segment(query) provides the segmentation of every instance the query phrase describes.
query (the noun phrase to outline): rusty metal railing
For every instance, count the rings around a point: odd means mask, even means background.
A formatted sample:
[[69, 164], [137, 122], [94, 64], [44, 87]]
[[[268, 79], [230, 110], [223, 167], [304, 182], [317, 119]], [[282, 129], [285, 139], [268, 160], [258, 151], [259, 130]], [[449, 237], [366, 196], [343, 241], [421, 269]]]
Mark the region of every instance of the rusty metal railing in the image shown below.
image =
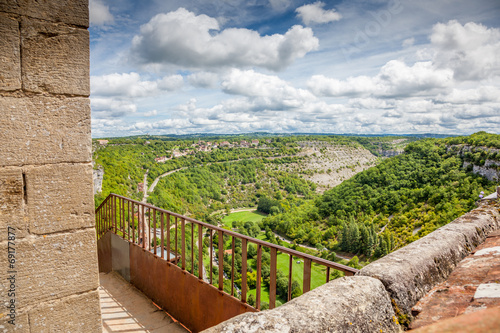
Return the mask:
[[[256, 297], [254, 309], [260, 310], [262, 291], [262, 256], [263, 250], [270, 253], [269, 309], [276, 307], [277, 267], [278, 253], [288, 254], [288, 289], [287, 302], [292, 298], [292, 266], [293, 260], [303, 260], [303, 282], [302, 289], [303, 293], [308, 292], [311, 288], [312, 263], [326, 267], [325, 282], [329, 281], [334, 270], [342, 271], [346, 275], [354, 275], [358, 270], [353, 268], [244, 235], [165, 210], [151, 205], [111, 193], [100, 205], [96, 210], [96, 227], [98, 239], [109, 230], [126, 240], [137, 245], [161, 258], [178, 265], [179, 269], [195, 276], [201, 281], [215, 285], [212, 272], [214, 264], [218, 265], [217, 288], [224, 293], [224, 281], [230, 281], [231, 289], [229, 296], [236, 297], [241, 303], [247, 303], [248, 299], [247, 276], [249, 265], [247, 257], [249, 244], [253, 244], [257, 247], [256, 262]], [[235, 244], [239, 240], [241, 244], [241, 290], [235, 293]], [[230, 240], [231, 258], [224, 256], [224, 244]], [[204, 259], [209, 260], [209, 277], [204, 272]], [[225, 260], [231, 267], [230, 274], [224, 274], [224, 266]], [[214, 237], [218, 237], [217, 251], [214, 247]], [[213, 257], [216, 250], [217, 256]]]

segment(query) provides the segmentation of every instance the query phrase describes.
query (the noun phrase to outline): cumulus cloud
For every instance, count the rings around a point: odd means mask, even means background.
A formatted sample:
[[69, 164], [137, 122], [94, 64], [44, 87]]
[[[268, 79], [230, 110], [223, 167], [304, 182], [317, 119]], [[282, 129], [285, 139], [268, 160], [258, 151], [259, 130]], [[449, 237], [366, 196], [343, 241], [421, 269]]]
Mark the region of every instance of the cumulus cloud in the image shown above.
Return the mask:
[[304, 24], [308, 25], [316, 23], [327, 23], [340, 20], [343, 16], [337, 12], [333, 9], [329, 10], [324, 10], [325, 3], [318, 1], [316, 3], [304, 5], [296, 9], [297, 17], [301, 18]]
[[446, 94], [440, 94], [435, 98], [439, 102], [444, 102], [456, 104], [473, 104], [491, 102], [500, 102], [500, 88], [492, 86], [481, 86], [474, 89], [453, 89], [450, 93]]
[[[234, 99], [229, 101], [233, 105], [230, 107], [239, 110], [245, 110], [245, 108], [252, 111], [277, 110], [277, 111], [303, 107], [306, 104], [316, 99], [315, 96], [305, 89], [298, 89], [276, 76], [259, 73], [252, 70], [244, 70], [233, 69], [229, 74], [224, 77], [221, 83], [222, 90], [226, 93], [236, 95], [244, 96], [244, 99]], [[243, 103], [245, 106], [237, 105]]]
[[104, 5], [104, 3], [100, 0], [89, 0], [89, 20], [91, 26], [99, 26], [107, 24], [110, 24], [114, 22], [114, 18], [112, 14], [111, 14], [109, 10], [109, 6]]
[[413, 46], [415, 42], [415, 38], [412, 37], [410, 38], [405, 39], [402, 43], [402, 47], [405, 48]]
[[99, 76], [92, 76], [90, 80], [91, 82], [91, 94], [99, 96], [119, 96], [132, 98], [135, 97], [144, 97], [154, 95], [164, 91], [173, 91], [179, 89], [183, 84], [183, 79], [181, 75], [166, 76], [158, 80], [152, 81], [142, 80], [140, 75], [134, 72], [118, 74], [117, 73]]
[[157, 110], [150, 110], [152, 111], [148, 111], [144, 113], [145, 118], [146, 117], [150, 117], [155, 116], [159, 113], [158, 112]]
[[330, 96], [334, 97], [347, 96], [373, 96], [400, 97], [418, 95], [432, 92], [436, 89], [448, 87], [452, 83], [453, 77], [453, 72], [448, 69], [435, 69], [431, 62], [417, 62], [411, 67], [398, 60], [391, 60], [380, 69], [379, 74], [373, 77], [364, 76], [350, 77], [345, 80], [340, 80], [319, 75], [312, 76], [307, 84], [310, 90], [317, 96]]
[[291, 4], [291, 0], [269, 0], [269, 3], [273, 9], [274, 10], [280, 12], [282, 12], [289, 8]]
[[108, 98], [92, 98], [91, 100], [92, 118], [102, 118], [106, 119], [111, 118], [119, 118], [127, 116], [136, 112], [138, 107], [132, 102], [125, 100], [120, 100]]
[[449, 68], [453, 70], [455, 79], [460, 80], [478, 80], [485, 79], [500, 75], [500, 31], [499, 29], [492, 28], [488, 28], [480, 24], [470, 22], [463, 25], [453, 19], [447, 23], [438, 23], [433, 28], [433, 32], [430, 38], [432, 45], [436, 51], [433, 61], [438, 68]]
[[318, 48], [319, 42], [310, 28], [305, 28], [299, 25], [291, 27], [285, 34], [276, 34], [268, 36], [262, 36], [257, 32], [249, 29], [231, 28], [221, 30], [219, 23], [216, 19], [203, 14], [197, 15], [183, 8], [179, 8], [175, 11], [164, 14], [158, 14], [140, 28], [140, 34], [133, 38], [131, 50], [132, 55], [141, 64], [171, 64], [188, 68], [208, 68], [257, 66], [276, 71], [285, 68], [298, 58], [302, 58], [305, 54]]
[[221, 84], [223, 91], [227, 93], [252, 97], [266, 97], [281, 100], [313, 100], [314, 96], [307, 90], [295, 88], [285, 81], [274, 75], [267, 75], [250, 70], [245, 70], [233, 69], [229, 74], [225, 76]]
[[187, 77], [188, 82], [192, 85], [196, 87], [205, 88], [215, 88], [217, 84], [219, 77], [217, 74], [209, 72], [197, 72], [189, 75]]

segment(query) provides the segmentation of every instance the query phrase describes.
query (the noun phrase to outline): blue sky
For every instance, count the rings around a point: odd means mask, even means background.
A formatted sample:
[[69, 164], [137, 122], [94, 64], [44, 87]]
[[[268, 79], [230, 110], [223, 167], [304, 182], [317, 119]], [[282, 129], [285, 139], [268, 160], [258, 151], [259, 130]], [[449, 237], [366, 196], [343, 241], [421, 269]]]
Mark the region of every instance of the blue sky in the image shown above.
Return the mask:
[[419, 133], [468, 134], [482, 130], [500, 135], [500, 1], [494, 0], [350, 1], [238, 0], [213, 1], [109, 0], [90, 0], [91, 89], [92, 137], [104, 137], [146, 134], [245, 133], [260, 131], [276, 133], [306, 133], [415, 134]]

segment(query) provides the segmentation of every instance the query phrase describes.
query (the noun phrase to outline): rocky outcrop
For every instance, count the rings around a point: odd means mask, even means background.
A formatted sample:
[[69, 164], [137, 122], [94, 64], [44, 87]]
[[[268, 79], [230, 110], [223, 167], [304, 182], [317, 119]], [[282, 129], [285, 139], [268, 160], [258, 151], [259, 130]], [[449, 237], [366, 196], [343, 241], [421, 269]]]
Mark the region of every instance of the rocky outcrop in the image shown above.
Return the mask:
[[97, 169], [93, 169], [93, 177], [94, 191], [94, 195], [102, 191], [102, 186], [104, 174], [104, 170], [100, 165]]
[[[472, 172], [476, 174], [478, 174], [486, 178], [491, 181], [499, 181], [500, 179], [500, 172], [499, 165], [500, 167], [500, 162], [491, 160], [486, 160], [484, 166], [474, 165], [472, 165]], [[463, 168], [468, 168], [471, 163], [469, 162], [464, 162]]]
[[[473, 173], [481, 175], [491, 181], [500, 181], [500, 161], [498, 161], [500, 149], [480, 146], [462, 145], [452, 145], [447, 147], [447, 152], [455, 152], [464, 159], [463, 168], [473, 172]], [[476, 154], [481, 153], [483, 157], [479, 158], [483, 160], [476, 159], [471, 154]]]
[[390, 149], [392, 150], [377, 149], [376, 152], [379, 156], [387, 157], [391, 157], [399, 155], [403, 153], [404, 152], [404, 148], [400, 148], [402, 149]]
[[464, 215], [424, 237], [364, 267], [358, 274], [362, 276], [369, 276], [380, 280], [385, 287], [394, 303], [396, 311], [406, 315], [411, 318], [411, 307], [432, 288], [437, 284], [445, 280], [460, 261], [485, 239], [488, 233], [500, 227], [500, 215], [497, 205], [486, 201], [478, 208]]
[[388, 295], [380, 281], [369, 277], [357, 276], [337, 279], [315, 289], [275, 309], [254, 313], [245, 313], [204, 331], [206, 333], [230, 332], [234, 333], [259, 332], [281, 333], [292, 332], [401, 332]]

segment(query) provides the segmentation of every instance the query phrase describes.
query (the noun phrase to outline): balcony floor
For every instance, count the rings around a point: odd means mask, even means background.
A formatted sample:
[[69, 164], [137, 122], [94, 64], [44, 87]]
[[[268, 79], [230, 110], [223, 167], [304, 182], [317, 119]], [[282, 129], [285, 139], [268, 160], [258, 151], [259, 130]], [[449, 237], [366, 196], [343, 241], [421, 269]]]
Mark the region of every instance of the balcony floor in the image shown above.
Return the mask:
[[100, 273], [100, 286], [99, 290], [102, 316], [103, 332], [107, 333], [116, 332], [125, 332], [134, 333], [147, 332], [162, 333], [170, 332], [181, 333], [190, 332], [181, 325], [173, 320], [167, 313], [160, 309], [146, 296], [133, 286], [126, 281], [115, 271], [110, 273]]

